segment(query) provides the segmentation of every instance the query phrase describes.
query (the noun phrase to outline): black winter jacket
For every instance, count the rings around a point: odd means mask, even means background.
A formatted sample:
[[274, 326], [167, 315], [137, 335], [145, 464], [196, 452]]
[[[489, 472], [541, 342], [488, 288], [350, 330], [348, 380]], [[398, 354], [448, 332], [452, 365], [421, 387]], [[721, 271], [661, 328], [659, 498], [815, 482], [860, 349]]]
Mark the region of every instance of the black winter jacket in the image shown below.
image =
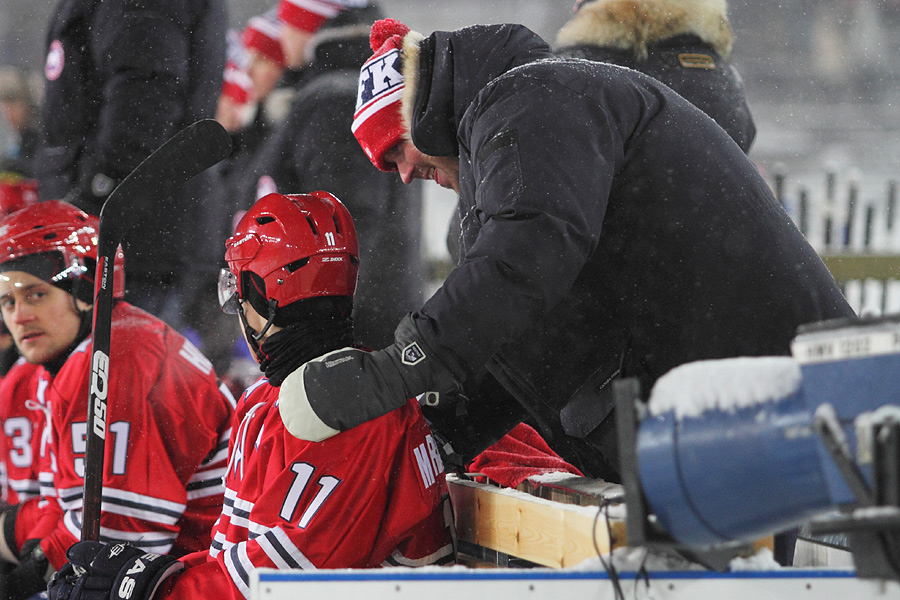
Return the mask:
[[708, 115], [727, 132], [745, 153], [749, 151], [756, 134], [756, 128], [747, 101], [743, 81], [735, 68], [709, 45], [693, 35], [686, 34], [676, 36], [648, 45], [648, 56], [642, 59], [635, 56], [634, 52], [617, 48], [592, 44], [573, 45], [557, 49], [555, 54], [565, 57], [607, 62], [640, 71], [666, 84]]
[[[214, 117], [225, 59], [226, 10], [222, 0], [61, 0], [47, 34], [46, 82], [42, 116], [43, 140], [37, 163], [41, 199], [69, 198], [96, 215], [110, 190], [144, 158], [181, 128], [199, 119]], [[171, 258], [183, 250], [183, 239], [176, 233], [189, 226], [192, 215], [181, 203], [161, 198], [146, 219], [146, 234], [139, 240], [133, 240], [133, 251], [129, 253], [129, 269], [176, 270]]]
[[852, 314], [832, 276], [776, 200], [753, 164], [733, 141], [701, 111], [650, 76], [610, 64], [552, 57], [545, 42], [522, 25], [497, 25], [434, 33], [421, 44], [412, 117], [412, 140], [423, 153], [438, 156], [459, 154], [462, 261], [415, 317], [426, 343], [465, 380], [485, 368], [542, 423], [538, 423], [552, 445], [564, 428], [559, 413], [578, 387], [597, 374], [637, 376], [646, 390], [669, 369], [688, 361], [739, 356], [786, 355], [798, 324]]

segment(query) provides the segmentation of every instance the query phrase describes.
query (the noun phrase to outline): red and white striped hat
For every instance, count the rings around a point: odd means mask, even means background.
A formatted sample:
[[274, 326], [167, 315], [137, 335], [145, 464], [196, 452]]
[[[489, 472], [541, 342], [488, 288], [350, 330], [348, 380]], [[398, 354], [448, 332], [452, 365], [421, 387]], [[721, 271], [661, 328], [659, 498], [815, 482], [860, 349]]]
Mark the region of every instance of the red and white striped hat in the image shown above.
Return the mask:
[[287, 24], [298, 29], [312, 33], [318, 30], [324, 22], [336, 16], [344, 9], [362, 7], [369, 5], [369, 0], [281, 0], [278, 9], [278, 18]]
[[250, 19], [242, 34], [242, 44], [248, 50], [252, 50], [279, 65], [284, 66], [285, 59], [280, 39], [283, 24], [278, 18], [277, 13], [275, 8], [262, 15], [256, 16]]
[[223, 76], [222, 95], [232, 99], [235, 103], [244, 105], [252, 102], [255, 96], [253, 83], [248, 74], [235, 63], [227, 60]]
[[405, 129], [401, 113], [401, 108], [405, 85], [402, 69], [402, 57], [403, 39], [411, 31], [404, 23], [391, 19], [382, 19], [373, 24], [370, 36], [370, 45], [375, 53], [361, 67], [358, 88], [357, 104], [351, 129], [366, 154], [377, 168], [384, 171], [396, 171], [396, 165], [384, 161], [384, 154], [404, 139]]

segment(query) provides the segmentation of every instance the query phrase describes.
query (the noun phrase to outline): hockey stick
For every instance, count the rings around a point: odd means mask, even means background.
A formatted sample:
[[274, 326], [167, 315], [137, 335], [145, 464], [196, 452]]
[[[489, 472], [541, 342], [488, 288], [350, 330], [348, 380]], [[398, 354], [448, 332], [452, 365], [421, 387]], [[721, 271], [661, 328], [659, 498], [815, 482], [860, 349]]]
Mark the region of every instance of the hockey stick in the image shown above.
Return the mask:
[[110, 340], [113, 298], [113, 269], [118, 245], [134, 228], [142, 211], [155, 198], [169, 195], [191, 178], [225, 158], [231, 152], [231, 139], [223, 127], [213, 119], [199, 121], [183, 129], [157, 149], [124, 178], [108, 197], [100, 212], [98, 251], [93, 322], [93, 342], [84, 470], [82, 540], [99, 541], [107, 414], [110, 361]]

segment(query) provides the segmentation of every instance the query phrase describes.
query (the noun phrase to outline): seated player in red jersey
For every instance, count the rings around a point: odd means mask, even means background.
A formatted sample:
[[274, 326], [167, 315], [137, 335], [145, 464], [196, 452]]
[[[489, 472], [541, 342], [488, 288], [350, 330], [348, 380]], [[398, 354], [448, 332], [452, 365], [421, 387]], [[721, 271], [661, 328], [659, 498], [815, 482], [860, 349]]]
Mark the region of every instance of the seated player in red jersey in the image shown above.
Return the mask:
[[60, 571], [49, 587], [52, 600], [80, 600], [121, 599], [121, 583], [127, 582], [130, 600], [215, 598], [219, 600], [248, 598], [250, 572], [256, 568], [367, 568], [392, 565], [415, 566], [450, 563], [454, 558], [447, 517], [443, 466], [435, 441], [415, 399], [383, 416], [321, 442], [300, 441], [284, 429], [278, 409], [278, 390], [285, 376], [302, 363], [333, 349], [354, 345], [351, 312], [358, 267], [358, 247], [354, 226], [347, 208], [325, 191], [304, 195], [269, 194], [258, 201], [243, 218], [226, 244], [228, 268], [219, 284], [223, 309], [239, 315], [248, 344], [266, 374], [245, 392], [238, 403], [238, 418], [231, 439], [226, 477], [226, 500], [208, 551], [190, 555], [179, 561], [126, 546], [83, 542], [69, 550], [70, 564]]
[[[40, 365], [30, 363], [20, 357], [11, 367], [0, 382], [0, 456], [0, 466], [3, 478], [0, 502], [5, 507], [26, 502], [37, 502], [39, 494], [38, 460], [40, 455], [43, 434], [50, 431], [45, 428], [47, 408], [44, 389], [38, 387]], [[0, 549], [5, 538], [0, 534]]]
[[[21, 600], [45, 589], [49, 576], [66, 562], [66, 551], [80, 539], [92, 316], [98, 220], [65, 202], [50, 200], [13, 213], [0, 223], [0, 311], [24, 360], [39, 367], [27, 396], [38, 403], [33, 407], [49, 416], [49, 430], [30, 432], [45, 443], [38, 448], [41, 503], [24, 502], [5, 509], [0, 517], [2, 559], [9, 572], [3, 578], [6, 600]], [[146, 550], [183, 555], [209, 546], [211, 528], [220, 513], [224, 495], [222, 481], [234, 412], [234, 401], [219, 385], [211, 364], [189, 341], [155, 317], [124, 301], [124, 258], [120, 253], [115, 262], [113, 287], [115, 301], [112, 317], [108, 418], [100, 534], [105, 541], [132, 543]], [[26, 447], [15, 431], [6, 440], [7, 447]]]

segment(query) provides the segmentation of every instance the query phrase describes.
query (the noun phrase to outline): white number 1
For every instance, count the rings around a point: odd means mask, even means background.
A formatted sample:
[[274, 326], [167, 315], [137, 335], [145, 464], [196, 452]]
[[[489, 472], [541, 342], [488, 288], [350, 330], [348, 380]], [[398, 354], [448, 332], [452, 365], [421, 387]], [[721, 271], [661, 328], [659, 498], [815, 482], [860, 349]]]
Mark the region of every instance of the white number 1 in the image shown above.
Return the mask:
[[[291, 465], [291, 469], [296, 475], [286, 496], [279, 516], [287, 521], [291, 521], [302, 496], [310, 481], [315, 470], [314, 466], [298, 462]], [[326, 476], [318, 479], [317, 483], [320, 487], [316, 495], [305, 510], [298, 523], [300, 528], [306, 528], [309, 523], [329, 496], [341, 481], [333, 476]]]

